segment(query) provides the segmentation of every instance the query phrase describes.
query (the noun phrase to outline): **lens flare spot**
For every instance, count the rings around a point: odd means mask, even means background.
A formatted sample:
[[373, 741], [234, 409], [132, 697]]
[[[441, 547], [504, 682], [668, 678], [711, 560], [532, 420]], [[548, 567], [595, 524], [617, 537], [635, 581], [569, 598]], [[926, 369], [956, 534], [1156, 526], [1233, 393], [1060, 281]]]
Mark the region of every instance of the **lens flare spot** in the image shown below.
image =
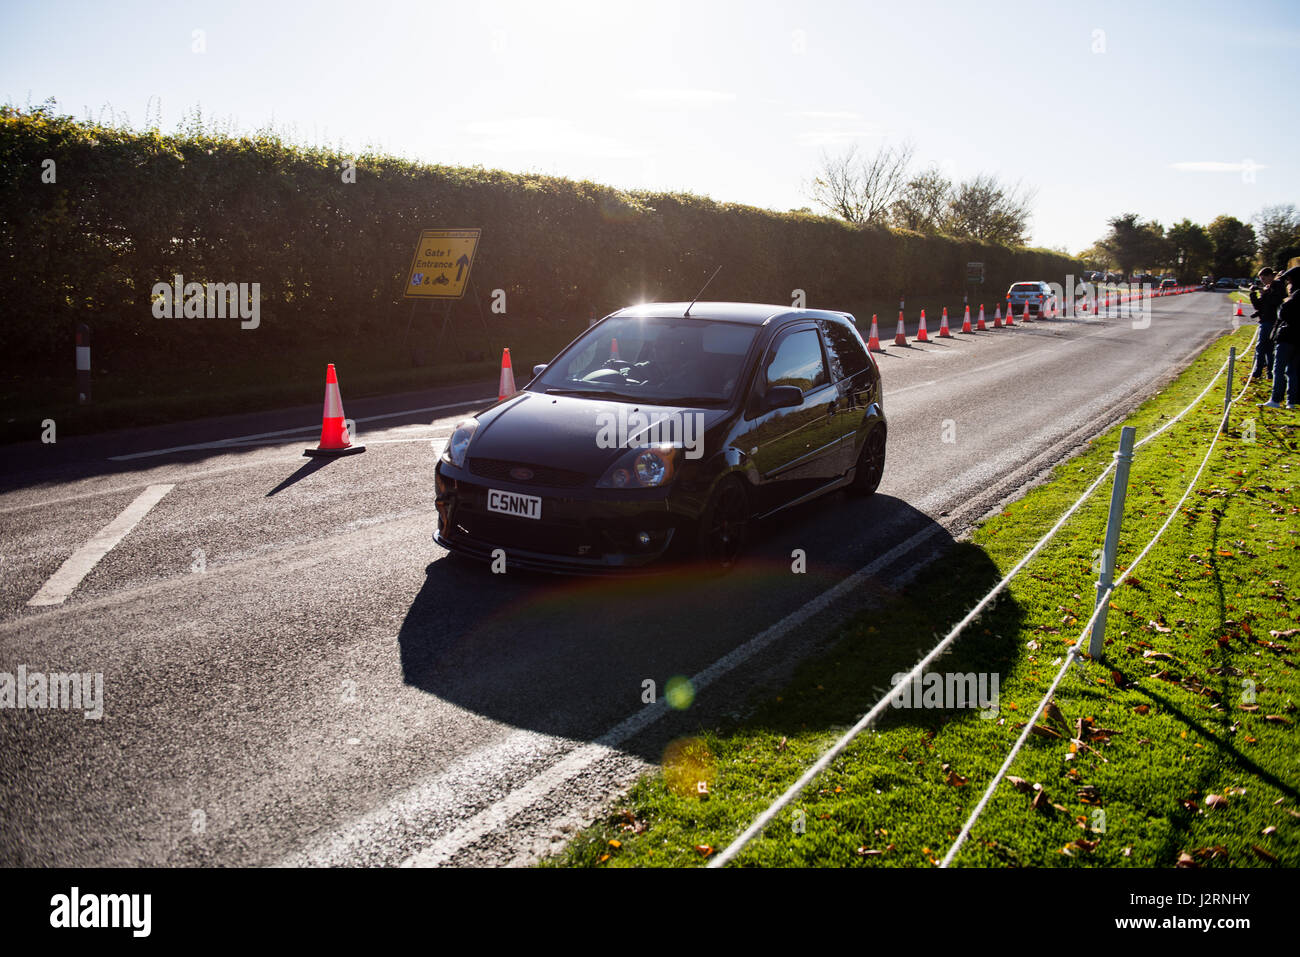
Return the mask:
[[689, 679], [683, 676], [673, 676], [666, 681], [664, 696], [669, 706], [676, 710], [687, 710], [692, 704], [695, 697], [695, 691]]
[[665, 750], [662, 762], [665, 784], [677, 796], [698, 798], [708, 795], [710, 785], [715, 781], [716, 769], [714, 758], [702, 739], [691, 737], [674, 740]]

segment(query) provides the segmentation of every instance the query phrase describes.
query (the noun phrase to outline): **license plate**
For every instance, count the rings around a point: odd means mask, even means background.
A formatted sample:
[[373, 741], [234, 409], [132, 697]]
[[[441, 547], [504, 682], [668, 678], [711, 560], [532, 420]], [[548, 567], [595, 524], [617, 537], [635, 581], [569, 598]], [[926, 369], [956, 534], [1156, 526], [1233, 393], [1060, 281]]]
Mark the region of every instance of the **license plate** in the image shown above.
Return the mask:
[[540, 520], [542, 500], [540, 497], [498, 490], [489, 489], [487, 503], [488, 510], [508, 515]]

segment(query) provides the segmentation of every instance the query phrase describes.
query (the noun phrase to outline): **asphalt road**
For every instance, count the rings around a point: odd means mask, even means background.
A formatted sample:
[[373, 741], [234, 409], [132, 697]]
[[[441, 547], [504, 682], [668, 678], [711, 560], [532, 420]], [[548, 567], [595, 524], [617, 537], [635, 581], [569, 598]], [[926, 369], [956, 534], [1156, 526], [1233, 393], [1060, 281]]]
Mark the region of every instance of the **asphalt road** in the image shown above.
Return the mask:
[[[369, 451], [323, 463], [300, 456], [319, 426], [317, 404], [294, 412], [7, 448], [0, 487], [0, 671], [103, 673], [103, 718], [51, 709], [0, 710], [0, 863], [7, 865], [517, 864], [533, 860], [661, 755], [668, 742], [710, 716], [737, 713], [758, 685], [779, 679], [799, 657], [822, 644], [837, 620], [914, 574], [948, 541], [1155, 390], [1232, 321], [1226, 296], [1196, 293], [1156, 302], [1148, 329], [1121, 319], [1056, 320], [888, 351], [880, 357], [890, 429], [886, 474], [879, 493], [865, 502], [835, 494], [766, 526], [743, 568], [718, 581], [672, 573], [627, 581], [569, 579], [515, 572], [500, 575], [447, 555], [431, 541], [434, 452], [471, 405], [445, 407], [492, 391], [470, 388], [359, 403], [344, 403]], [[64, 563], [152, 487], [155, 503], [56, 605], [30, 605]], [[646, 679], [661, 689], [674, 674], [695, 678], [697, 700], [685, 713], [641, 702]], [[792, 550], [807, 553], [807, 574], [791, 573]]]

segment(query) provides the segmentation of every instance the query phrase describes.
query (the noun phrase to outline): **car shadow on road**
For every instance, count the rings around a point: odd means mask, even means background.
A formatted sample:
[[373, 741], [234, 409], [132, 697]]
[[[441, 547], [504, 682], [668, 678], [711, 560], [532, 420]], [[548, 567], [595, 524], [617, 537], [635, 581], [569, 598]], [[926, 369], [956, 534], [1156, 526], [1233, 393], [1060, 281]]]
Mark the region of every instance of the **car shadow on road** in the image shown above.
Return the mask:
[[[896, 575], [923, 550], [927, 555], [954, 545], [946, 530], [899, 498], [878, 494], [864, 500], [835, 493], [764, 524], [742, 565], [726, 576], [709, 579], [688, 566], [630, 579], [577, 579], [518, 572], [495, 575], [486, 566], [449, 556], [429, 564], [423, 587], [412, 602], [397, 636], [401, 670], [407, 684], [472, 712], [511, 726], [591, 742], [646, 707], [649, 687], [661, 695], [669, 677], [711, 675], [687, 712], [667, 715], [653, 730], [615, 745], [648, 761], [659, 761], [665, 743], [685, 727], [729, 721], [752, 706], [758, 677], [768, 686], [793, 672], [801, 649], [829, 643], [839, 616], [772, 628], [849, 579], [853, 603], [873, 602], [885, 608], [897, 598]], [[843, 704], [860, 712], [875, 702], [894, 672], [907, 669], [934, 644], [932, 633], [952, 623], [936, 619], [919, 629], [910, 620], [902, 638], [871, 650], [872, 662], [861, 676], [860, 693]], [[979, 549], [958, 582], [948, 584], [977, 599], [1000, 576]], [[853, 574], [923, 531], [925, 546], [858, 578]], [[980, 660], [986, 668], [1005, 668], [1016, 650], [995, 642], [982, 644]], [[827, 725], [843, 724], [846, 714], [826, 714]]]

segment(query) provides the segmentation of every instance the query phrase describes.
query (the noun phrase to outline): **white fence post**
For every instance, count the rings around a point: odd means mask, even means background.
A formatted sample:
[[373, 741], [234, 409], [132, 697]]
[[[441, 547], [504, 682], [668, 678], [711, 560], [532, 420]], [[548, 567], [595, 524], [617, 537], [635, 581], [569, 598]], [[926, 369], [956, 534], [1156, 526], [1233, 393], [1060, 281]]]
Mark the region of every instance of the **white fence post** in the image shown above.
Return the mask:
[[1099, 611], [1091, 631], [1089, 653], [1093, 661], [1099, 661], [1103, 655], [1103, 643], [1106, 625], [1108, 598], [1107, 593], [1113, 580], [1116, 554], [1122, 519], [1130, 468], [1133, 458], [1133, 448], [1136, 429], [1130, 426], [1122, 428], [1119, 451], [1115, 453], [1116, 469], [1103, 548], [1101, 573], [1096, 586]]

